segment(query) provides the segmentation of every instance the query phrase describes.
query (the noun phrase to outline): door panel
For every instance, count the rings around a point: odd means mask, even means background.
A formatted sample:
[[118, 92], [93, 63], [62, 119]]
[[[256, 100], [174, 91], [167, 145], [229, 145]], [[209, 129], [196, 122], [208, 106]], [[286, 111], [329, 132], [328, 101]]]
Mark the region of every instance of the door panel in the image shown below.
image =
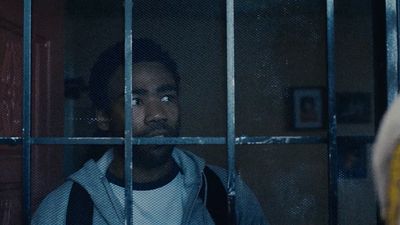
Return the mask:
[[[60, 12], [63, 7], [62, 1], [56, 5], [41, 1], [35, 1], [33, 7], [32, 22], [32, 111], [31, 115], [32, 121], [32, 135], [41, 134], [47, 136], [51, 136], [57, 133], [62, 133], [63, 107], [57, 107], [63, 100], [63, 54], [58, 53], [63, 49], [62, 28], [63, 15], [50, 14], [42, 12]], [[11, 137], [22, 137], [22, 127], [23, 65], [23, 48], [22, 1], [5, 0], [0, 3], [0, 125], [0, 136]], [[22, 214], [23, 195], [22, 184], [23, 173], [22, 168], [22, 146], [0, 145], [0, 224], [5, 225], [10, 224], [17, 225], [23, 223]], [[42, 198], [62, 181], [62, 154], [58, 151], [47, 148], [39, 153], [34, 146], [31, 153], [31, 180], [37, 182], [32, 182], [31, 188], [32, 204], [32, 210], [36, 209]]]

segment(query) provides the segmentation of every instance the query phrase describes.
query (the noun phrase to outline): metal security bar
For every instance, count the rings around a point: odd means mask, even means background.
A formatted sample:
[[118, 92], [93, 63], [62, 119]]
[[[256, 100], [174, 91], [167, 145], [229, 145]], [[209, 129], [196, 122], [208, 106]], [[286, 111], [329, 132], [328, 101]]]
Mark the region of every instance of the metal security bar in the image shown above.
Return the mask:
[[[328, 142], [327, 138], [318, 136], [257, 136], [249, 137], [245, 136], [235, 137], [235, 145], [267, 145], [290, 144], [323, 144]], [[225, 145], [226, 141], [225, 137], [167, 137], [163, 138], [157, 137], [153, 137], [149, 138], [132, 138], [132, 145], [158, 145], [162, 144], [169, 145]], [[30, 144], [51, 145], [104, 145], [108, 144], [115, 145], [121, 145], [125, 142], [123, 138], [93, 137], [41, 137], [39, 138], [31, 137]], [[351, 140], [364, 142], [368, 143], [372, 143], [374, 139], [374, 136], [337, 136], [337, 138], [351, 139]], [[14, 145], [21, 144], [23, 139], [20, 137], [0, 137], [0, 144]]]
[[[235, 145], [258, 145], [281, 144], [316, 144], [327, 143], [327, 139], [319, 136], [255, 136], [251, 137], [245, 136], [240, 136], [235, 138]], [[147, 138], [132, 138], [132, 145], [149, 145], [153, 144], [180, 145], [226, 145], [226, 137], [166, 137], [162, 138], [158, 137], [149, 137]], [[108, 144], [115, 145], [122, 145], [124, 142], [124, 138], [94, 137], [31, 137], [30, 144], [53, 145], [104, 145]], [[0, 137], [0, 144], [7, 144], [12, 145], [21, 144], [23, 139], [20, 137]], [[359, 136], [363, 139], [369, 140], [374, 137], [368, 136]], [[352, 138], [356, 138], [353, 135]]]
[[[393, 81], [392, 81], [395, 86], [393, 87], [389, 87], [388, 85], [388, 89], [395, 95], [397, 95], [399, 93], [400, 87], [400, 75], [399, 70], [400, 62], [399, 58], [400, 54], [400, 50], [399, 46], [400, 40], [400, 18], [399, 14], [400, 10], [400, 2], [398, 1], [396, 1], [396, 14], [397, 18], [396, 19], [397, 25], [395, 31], [396, 31], [397, 45], [395, 49], [393, 50], [397, 51], [397, 53], [396, 57], [397, 61], [396, 63], [397, 69], [393, 71], [394, 72], [390, 75], [387, 75], [388, 77], [388, 84], [390, 84], [391, 80], [389, 80], [389, 78], [393, 77]], [[388, 94], [388, 99], [392, 100], [392, 95], [389, 95]], [[389, 96], [391, 97], [390, 99]]]
[[132, 28], [132, 10], [133, 4], [132, 0], [125, 0], [125, 16], [124, 20], [125, 24], [125, 43], [124, 41], [125, 48], [125, 63], [124, 67], [125, 81], [124, 95], [125, 101], [125, 115], [124, 119], [125, 124], [124, 141], [125, 156], [124, 161], [125, 193], [125, 224], [133, 224], [133, 200], [132, 196], [133, 184], [133, 170], [132, 137], [133, 132], [132, 121], [132, 68], [133, 70], [132, 61], [132, 41], [133, 37]]
[[32, 47], [31, 49], [32, 29], [32, 21], [31, 17], [32, 13], [32, 5], [31, 0], [24, 0], [24, 10], [23, 33], [23, 126], [22, 131], [23, 141], [23, 166], [22, 164], [23, 172], [23, 208], [24, 222], [29, 225], [31, 216], [31, 171], [31, 142], [30, 144], [31, 136], [31, 67], [32, 69], [31, 63]]
[[228, 213], [229, 217], [227, 223], [232, 225], [236, 224], [235, 219], [235, 199], [236, 195], [235, 156], [235, 54], [234, 50], [235, 46], [234, 41], [234, 0], [226, 0], [226, 16], [227, 20], [226, 24], [227, 54], [227, 149], [228, 171]]
[[334, 11], [334, 0], [327, 0], [326, 4], [326, 8], [327, 34], [327, 72], [328, 80], [327, 78], [328, 94], [328, 119], [329, 123], [328, 128], [328, 168], [329, 174], [328, 178], [329, 182], [329, 191], [328, 195], [329, 203], [329, 224], [332, 225], [337, 224], [337, 203], [338, 199], [337, 192], [337, 182], [338, 176], [337, 177], [338, 160], [337, 145], [337, 141], [336, 106], [336, 89], [335, 62], [335, 42], [335, 33], [334, 26], [335, 28]]
[[397, 84], [398, 80], [396, 75], [398, 74], [398, 31], [397, 33], [398, 26], [398, 22], [397, 11], [398, 5], [396, 0], [386, 0], [386, 19], [387, 49], [386, 48], [387, 55], [387, 86], [388, 84], [387, 94], [388, 97], [387, 102], [389, 105], [393, 100], [397, 92]]
[[400, 18], [398, 15], [400, 5], [398, 0], [385, 0], [386, 10], [386, 48], [387, 72], [386, 76], [387, 88], [387, 104], [390, 105], [394, 99], [399, 90], [400, 84], [398, 67], [399, 69], [399, 39], [400, 41], [399, 32], [399, 24]]

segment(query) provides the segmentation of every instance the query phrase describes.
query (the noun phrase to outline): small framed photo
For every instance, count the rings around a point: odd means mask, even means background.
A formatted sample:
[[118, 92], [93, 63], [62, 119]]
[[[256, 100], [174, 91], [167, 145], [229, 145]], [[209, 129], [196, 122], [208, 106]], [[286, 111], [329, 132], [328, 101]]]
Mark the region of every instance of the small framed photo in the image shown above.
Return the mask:
[[315, 87], [303, 87], [299, 88], [292, 88], [292, 124], [294, 129], [316, 129], [323, 128], [324, 123], [323, 112], [324, 109], [323, 104], [323, 88]]

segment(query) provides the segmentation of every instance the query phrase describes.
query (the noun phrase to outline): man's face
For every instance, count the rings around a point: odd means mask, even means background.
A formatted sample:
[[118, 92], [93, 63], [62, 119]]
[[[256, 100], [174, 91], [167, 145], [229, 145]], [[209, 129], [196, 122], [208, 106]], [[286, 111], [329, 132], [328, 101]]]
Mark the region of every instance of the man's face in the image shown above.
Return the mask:
[[[156, 62], [142, 62], [133, 64], [133, 100], [132, 98], [133, 132], [134, 136], [139, 137], [164, 137], [177, 136], [179, 127], [179, 109], [177, 91], [177, 85], [174, 80], [172, 75], [163, 64]], [[123, 69], [121, 66], [117, 71], [115, 76], [111, 80], [109, 88], [112, 104], [111, 111], [109, 114], [109, 130], [113, 136], [123, 136], [124, 132], [124, 97], [123, 93], [124, 87], [124, 76]], [[151, 167], [160, 164], [170, 156], [173, 146], [169, 145], [165, 146], [145, 145], [140, 146], [134, 146], [135, 163], [144, 164], [143, 166]]]

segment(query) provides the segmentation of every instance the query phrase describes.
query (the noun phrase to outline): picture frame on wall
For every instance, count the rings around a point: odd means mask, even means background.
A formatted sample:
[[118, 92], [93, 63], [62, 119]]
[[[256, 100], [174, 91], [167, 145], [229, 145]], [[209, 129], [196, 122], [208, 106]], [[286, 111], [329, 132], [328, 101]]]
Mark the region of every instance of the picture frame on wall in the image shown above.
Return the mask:
[[324, 110], [323, 103], [323, 88], [319, 87], [298, 87], [296, 88], [292, 88], [291, 92], [292, 106], [292, 127], [295, 129], [318, 129], [323, 128], [324, 124], [324, 120], [323, 111]]

